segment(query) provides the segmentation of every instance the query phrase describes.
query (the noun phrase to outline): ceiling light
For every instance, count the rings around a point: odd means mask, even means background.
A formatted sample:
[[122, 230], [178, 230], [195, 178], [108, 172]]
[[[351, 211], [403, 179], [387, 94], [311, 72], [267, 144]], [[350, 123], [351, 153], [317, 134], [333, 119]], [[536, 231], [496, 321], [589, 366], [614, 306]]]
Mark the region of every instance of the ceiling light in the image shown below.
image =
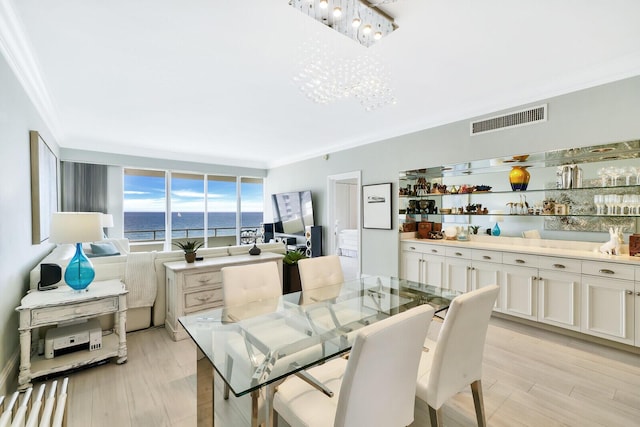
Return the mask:
[[[392, 17], [376, 7], [378, 5], [394, 0], [379, 0], [374, 3], [362, 0], [332, 0], [330, 5], [329, 0], [289, 0], [290, 5], [306, 15], [367, 47], [391, 33], [397, 28]], [[366, 22], [368, 26], [360, 31], [362, 22]], [[372, 27], [380, 34], [373, 35]], [[329, 7], [332, 13], [326, 13]]]

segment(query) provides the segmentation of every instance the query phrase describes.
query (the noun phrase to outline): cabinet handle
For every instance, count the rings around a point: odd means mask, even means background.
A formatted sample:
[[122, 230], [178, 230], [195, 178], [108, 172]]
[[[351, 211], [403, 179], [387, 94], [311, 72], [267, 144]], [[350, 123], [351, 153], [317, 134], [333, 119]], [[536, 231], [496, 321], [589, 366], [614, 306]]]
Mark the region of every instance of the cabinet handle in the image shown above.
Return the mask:
[[533, 276], [531, 278], [532, 282], [533, 281], [537, 280], [537, 277]]
[[603, 274], [614, 274], [614, 271], [607, 269], [600, 269], [599, 272]]
[[483, 254], [483, 259], [488, 260], [492, 259], [491, 258], [490, 256], [484, 255]]
[[455, 252], [455, 255], [458, 256], [462, 256], [462, 253], [458, 252]]
[[438, 253], [438, 250], [434, 249], [431, 249], [431, 252], [434, 253]]
[[524, 260], [520, 259], [515, 259], [515, 262], [520, 264], [524, 264], [525, 262]]
[[636, 296], [639, 296], [640, 298], [640, 292], [638, 292], [637, 291]]
[[633, 295], [633, 291], [629, 290], [627, 290], [624, 292], [628, 295]]
[[566, 268], [565, 265], [559, 264], [553, 264], [554, 269], [555, 268], [562, 269]]
[[209, 300], [211, 297], [212, 296], [209, 296], [205, 297], [197, 297], [196, 299], [201, 302], [205, 302]]
[[413, 250], [417, 250], [416, 249], [415, 247], [409, 247], [409, 249]]

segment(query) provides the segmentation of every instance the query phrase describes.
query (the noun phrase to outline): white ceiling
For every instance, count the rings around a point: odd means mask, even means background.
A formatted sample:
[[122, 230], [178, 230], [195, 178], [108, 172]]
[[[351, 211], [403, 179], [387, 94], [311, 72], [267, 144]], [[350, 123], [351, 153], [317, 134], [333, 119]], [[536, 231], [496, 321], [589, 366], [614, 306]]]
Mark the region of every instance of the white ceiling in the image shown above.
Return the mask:
[[32, 86], [31, 93], [61, 147], [262, 168], [271, 167], [519, 105], [640, 74], [640, 0], [400, 0], [384, 7], [400, 28], [367, 51], [376, 54], [391, 73], [397, 104], [367, 113], [356, 100], [346, 99], [330, 105], [316, 105], [302, 95], [292, 80], [298, 69], [301, 45], [315, 37], [343, 58], [360, 55], [367, 49], [288, 6], [288, 0], [56, 0], [1, 0], [0, 25], [5, 20], [3, 51]]

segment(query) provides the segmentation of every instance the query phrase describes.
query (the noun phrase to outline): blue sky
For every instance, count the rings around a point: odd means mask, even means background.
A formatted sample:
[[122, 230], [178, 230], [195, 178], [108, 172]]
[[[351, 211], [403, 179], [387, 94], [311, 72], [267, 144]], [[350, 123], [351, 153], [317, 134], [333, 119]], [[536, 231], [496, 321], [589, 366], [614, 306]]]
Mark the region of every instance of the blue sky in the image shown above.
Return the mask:
[[[124, 174], [124, 212], [165, 212], [165, 190], [164, 177], [154, 177], [130, 175]], [[204, 182], [200, 180], [173, 178], [172, 185], [171, 208], [173, 212], [204, 212]], [[223, 181], [209, 181], [208, 198], [208, 212], [236, 212], [236, 183]], [[263, 212], [263, 185], [243, 183], [241, 191], [242, 195], [242, 212]]]

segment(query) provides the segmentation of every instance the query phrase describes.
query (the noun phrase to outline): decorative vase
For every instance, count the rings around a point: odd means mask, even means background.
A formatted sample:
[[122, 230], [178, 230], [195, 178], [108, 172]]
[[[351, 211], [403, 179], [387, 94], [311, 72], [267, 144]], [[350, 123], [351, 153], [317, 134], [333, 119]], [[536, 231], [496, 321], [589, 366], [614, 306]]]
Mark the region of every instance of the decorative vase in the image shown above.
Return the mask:
[[261, 253], [261, 249], [257, 247], [255, 243], [254, 243], [253, 247], [249, 250], [249, 254], [252, 255], [259, 255]]
[[526, 168], [528, 166], [513, 166], [509, 174], [509, 180], [511, 187], [513, 191], [526, 191], [530, 178], [530, 174]]
[[189, 252], [185, 253], [185, 259], [187, 263], [194, 263], [197, 255], [196, 256], [196, 252]]
[[491, 231], [491, 235], [496, 236], [500, 236], [501, 232], [501, 231], [497, 222], [496, 223], [492, 230]]
[[83, 252], [81, 243], [76, 243], [76, 250], [75, 254], [66, 267], [64, 277], [66, 283], [74, 290], [79, 292], [80, 291], [85, 290], [95, 277], [95, 271], [91, 262]]

